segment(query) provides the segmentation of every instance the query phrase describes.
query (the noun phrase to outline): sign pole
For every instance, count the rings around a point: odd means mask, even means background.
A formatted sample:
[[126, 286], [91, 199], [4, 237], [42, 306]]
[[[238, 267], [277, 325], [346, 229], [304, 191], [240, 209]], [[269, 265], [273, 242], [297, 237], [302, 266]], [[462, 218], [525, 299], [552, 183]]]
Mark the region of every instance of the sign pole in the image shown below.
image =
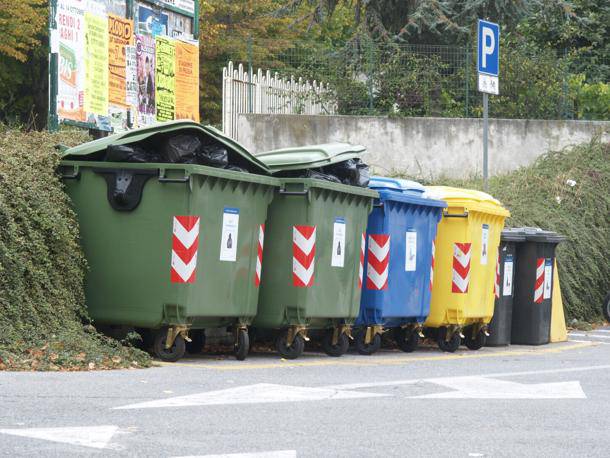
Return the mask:
[[489, 97], [488, 93], [483, 93], [483, 154], [483, 181], [484, 179], [483, 187], [485, 192], [489, 192], [488, 183], [488, 127], [488, 103]]

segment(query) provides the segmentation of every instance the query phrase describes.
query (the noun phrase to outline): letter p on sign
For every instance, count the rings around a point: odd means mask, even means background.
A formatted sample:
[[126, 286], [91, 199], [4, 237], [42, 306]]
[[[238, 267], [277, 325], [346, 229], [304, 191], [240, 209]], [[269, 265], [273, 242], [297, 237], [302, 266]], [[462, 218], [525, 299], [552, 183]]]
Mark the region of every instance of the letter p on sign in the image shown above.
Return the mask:
[[498, 24], [482, 20], [478, 20], [478, 69], [479, 91], [495, 94], [499, 94], [499, 82], [498, 78], [499, 72], [499, 36], [500, 30]]

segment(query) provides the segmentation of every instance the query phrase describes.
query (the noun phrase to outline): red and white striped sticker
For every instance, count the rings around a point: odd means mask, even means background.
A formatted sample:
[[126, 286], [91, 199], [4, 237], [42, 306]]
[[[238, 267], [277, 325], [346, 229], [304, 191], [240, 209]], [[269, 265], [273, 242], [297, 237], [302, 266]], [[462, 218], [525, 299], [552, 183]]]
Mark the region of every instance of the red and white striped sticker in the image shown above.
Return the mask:
[[494, 295], [497, 300], [500, 296], [500, 253], [498, 253], [497, 263], [496, 268], [496, 276], [494, 286]]
[[390, 236], [386, 234], [370, 234], [368, 240], [368, 253], [367, 276], [367, 288], [373, 290], [384, 290], [388, 288], [389, 261], [390, 243]]
[[314, 269], [316, 237], [316, 226], [293, 226], [293, 285], [297, 287], [311, 287], [314, 282]]
[[200, 218], [195, 216], [175, 216], [173, 220], [173, 233], [171, 263], [171, 283], [194, 283], [196, 278], [197, 255], [199, 238], [200, 222]]
[[259, 225], [259, 236], [257, 246], [257, 255], [255, 275], [254, 278], [255, 286], [260, 286], [261, 279], [262, 265], [263, 255], [264, 239], [264, 235], [265, 225]]
[[432, 243], [431, 258], [430, 279], [429, 286], [431, 292], [433, 288], [434, 269], [435, 263], [435, 242], [433, 239]]
[[453, 267], [452, 290], [453, 293], [468, 293], [471, 261], [471, 253], [472, 243], [455, 243], [454, 246]]
[[536, 265], [536, 276], [534, 292], [534, 303], [542, 303], [543, 299], [544, 288], [545, 278], [545, 258], [537, 258]]
[[364, 263], [365, 245], [365, 233], [362, 233], [361, 238], [360, 256], [359, 265], [359, 288], [363, 287], [362, 286], [363, 276]]

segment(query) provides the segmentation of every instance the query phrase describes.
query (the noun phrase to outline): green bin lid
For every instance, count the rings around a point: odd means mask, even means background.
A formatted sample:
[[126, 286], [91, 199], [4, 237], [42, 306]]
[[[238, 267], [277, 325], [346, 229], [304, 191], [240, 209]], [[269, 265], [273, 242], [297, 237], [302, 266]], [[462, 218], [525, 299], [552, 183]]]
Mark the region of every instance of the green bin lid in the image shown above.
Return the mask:
[[502, 233], [502, 240], [505, 240], [505, 233], [510, 233], [510, 236], [515, 237], [520, 237], [522, 241], [548, 243], [559, 243], [568, 239], [567, 238], [555, 232], [545, 230], [535, 227], [521, 227], [519, 228], [515, 228], [505, 229]]
[[281, 149], [258, 153], [256, 155], [257, 159], [261, 160], [273, 173], [291, 170], [302, 170], [322, 167], [360, 157], [366, 153], [366, 148], [360, 145], [353, 145], [346, 143], [330, 143], [323, 144]]
[[67, 150], [62, 153], [62, 159], [67, 160], [78, 160], [90, 155], [106, 150], [109, 145], [124, 145], [142, 141], [154, 135], [170, 133], [184, 133], [180, 131], [195, 131], [202, 135], [212, 138], [222, 144], [228, 149], [241, 156], [258, 168], [261, 173], [266, 174], [271, 173], [268, 167], [254, 156], [242, 145], [227, 136], [217, 129], [211, 126], [205, 126], [193, 121], [185, 120], [179, 120], [160, 123], [145, 127], [115, 134], [76, 146]]

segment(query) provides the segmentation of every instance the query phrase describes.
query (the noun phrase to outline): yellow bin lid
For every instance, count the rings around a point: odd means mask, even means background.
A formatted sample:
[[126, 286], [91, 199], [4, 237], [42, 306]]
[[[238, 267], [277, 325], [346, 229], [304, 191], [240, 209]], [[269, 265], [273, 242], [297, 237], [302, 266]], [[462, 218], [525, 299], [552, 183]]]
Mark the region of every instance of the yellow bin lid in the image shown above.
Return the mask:
[[501, 202], [486, 193], [476, 190], [459, 188], [444, 186], [425, 186], [425, 196], [446, 201], [449, 207], [460, 207], [474, 211], [508, 217], [510, 216], [510, 212], [502, 206]]

